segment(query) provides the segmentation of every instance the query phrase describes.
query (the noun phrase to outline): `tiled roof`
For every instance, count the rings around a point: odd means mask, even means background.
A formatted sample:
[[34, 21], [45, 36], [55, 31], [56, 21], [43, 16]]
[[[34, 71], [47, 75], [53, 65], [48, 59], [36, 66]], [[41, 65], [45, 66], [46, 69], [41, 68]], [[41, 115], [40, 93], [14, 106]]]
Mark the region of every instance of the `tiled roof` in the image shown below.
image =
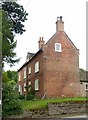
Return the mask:
[[32, 58], [27, 62], [24, 63], [20, 68], [19, 70], [18, 68], [18, 72], [25, 66], [35, 57], [37, 57], [35, 56], [43, 50], [41, 49], [36, 53], [34, 55], [34, 52]]

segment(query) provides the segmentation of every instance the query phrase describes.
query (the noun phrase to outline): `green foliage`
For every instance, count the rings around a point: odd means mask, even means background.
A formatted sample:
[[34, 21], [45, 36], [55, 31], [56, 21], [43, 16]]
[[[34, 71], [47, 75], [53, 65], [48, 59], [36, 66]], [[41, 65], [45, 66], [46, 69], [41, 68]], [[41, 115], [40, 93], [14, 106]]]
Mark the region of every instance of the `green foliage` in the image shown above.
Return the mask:
[[5, 81], [5, 83], [10, 81], [10, 80], [7, 75], [7, 72], [3, 72], [2, 75], [3, 84]]
[[84, 97], [80, 97], [78, 98], [55, 98], [42, 100], [40, 99], [34, 101], [32, 100], [28, 101], [30, 100], [23, 100], [21, 101], [23, 106], [22, 105], [23, 110], [27, 110], [40, 109], [46, 109], [47, 108], [47, 104], [51, 102], [56, 103], [67, 102], [72, 101], [76, 102], [77, 101], [82, 102], [80, 101], [85, 101], [88, 99]]
[[14, 87], [16, 84], [17, 83], [13, 80], [12, 80], [8, 82], [8, 85], [13, 87], [11, 88], [15, 88]]
[[35, 96], [35, 95], [28, 92], [26, 96], [26, 100], [33, 100]]
[[9, 72], [3, 72], [2, 77], [2, 82], [3, 80], [2, 86], [3, 90], [2, 91], [2, 115], [5, 116], [19, 114], [22, 112], [21, 104], [19, 99], [18, 98], [19, 95], [16, 89], [14, 89], [14, 86], [16, 86], [16, 82], [15, 81], [10, 79], [9, 77], [8, 79], [8, 74], [7, 73]]
[[7, 81], [12, 81], [13, 80], [16, 84], [17, 82], [18, 76], [17, 71], [13, 71], [7, 70], [9, 71], [3, 72], [3, 80], [9, 82]]
[[35, 96], [35, 90], [33, 89], [31, 85], [29, 85], [28, 88], [28, 92], [26, 94], [26, 100], [33, 100]]
[[26, 16], [28, 15], [24, 9], [23, 6], [20, 5], [15, 2], [3, 2], [2, 7], [2, 8], [7, 14], [8, 15], [8, 19], [11, 21], [12, 25], [12, 29], [10, 29], [16, 33], [18, 33], [22, 34], [25, 30], [24, 29], [24, 25], [22, 23], [26, 21], [24, 20], [27, 20]]
[[10, 21], [9, 20], [7, 15], [3, 10], [2, 13], [2, 59], [3, 65], [4, 67], [4, 63], [7, 62], [9, 65], [10, 63], [10, 66], [14, 65], [14, 63], [19, 62], [20, 59], [14, 59], [15, 56], [16, 58], [16, 52], [15, 54], [14, 50], [16, 47], [17, 41], [14, 41], [14, 35], [12, 31], [11, 30], [12, 26], [12, 22]]
[[17, 83], [18, 78], [18, 74], [17, 71], [13, 71], [7, 70], [9, 71], [6, 71], [8, 78], [15, 81]]
[[8, 85], [10, 84], [4, 83], [3, 84], [3, 88], [2, 95], [3, 93], [2, 100], [2, 115], [5, 116], [13, 115], [20, 114], [22, 112], [21, 105], [20, 101], [19, 101], [17, 92], [13, 90], [12, 86]]
[[26, 98], [25, 97], [24, 95], [19, 95], [19, 99], [21, 100]]
[[20, 5], [15, 2], [3, 2], [1, 3], [2, 5], [2, 10], [0, 10], [0, 18], [2, 18], [2, 23], [1, 22], [0, 24], [2, 24], [2, 63], [2, 64], [4, 68], [4, 63], [8, 63], [11, 67], [12, 66], [16, 63], [19, 62], [20, 59], [17, 59], [16, 56], [16, 52], [15, 54], [14, 50], [16, 47], [17, 41], [14, 40], [15, 34], [19, 33], [22, 34], [23, 34], [24, 30], [25, 32], [23, 22], [26, 22], [24, 21], [28, 19], [26, 18], [27, 14], [23, 7], [23, 6]]

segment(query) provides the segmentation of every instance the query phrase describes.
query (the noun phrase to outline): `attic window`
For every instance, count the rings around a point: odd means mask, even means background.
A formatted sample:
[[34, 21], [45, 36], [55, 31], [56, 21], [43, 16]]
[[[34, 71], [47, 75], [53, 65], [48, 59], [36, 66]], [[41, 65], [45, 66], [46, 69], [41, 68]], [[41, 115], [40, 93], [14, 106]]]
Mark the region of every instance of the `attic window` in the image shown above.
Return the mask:
[[55, 51], [58, 52], [62, 52], [61, 48], [61, 44], [59, 43], [55, 43]]

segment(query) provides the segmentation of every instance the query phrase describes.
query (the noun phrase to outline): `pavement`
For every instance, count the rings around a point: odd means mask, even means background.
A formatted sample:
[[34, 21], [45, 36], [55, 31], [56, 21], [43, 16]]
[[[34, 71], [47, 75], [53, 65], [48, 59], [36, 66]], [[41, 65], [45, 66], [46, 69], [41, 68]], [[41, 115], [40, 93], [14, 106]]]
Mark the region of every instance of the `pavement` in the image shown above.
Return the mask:
[[88, 116], [86, 115], [77, 115], [79, 116], [75, 116], [67, 117], [68, 118], [88, 118]]
[[88, 120], [88, 117], [85, 115], [77, 115], [79, 116], [74, 116], [68, 117], [64, 118], [66, 117], [62, 118], [4, 118], [0, 120]]

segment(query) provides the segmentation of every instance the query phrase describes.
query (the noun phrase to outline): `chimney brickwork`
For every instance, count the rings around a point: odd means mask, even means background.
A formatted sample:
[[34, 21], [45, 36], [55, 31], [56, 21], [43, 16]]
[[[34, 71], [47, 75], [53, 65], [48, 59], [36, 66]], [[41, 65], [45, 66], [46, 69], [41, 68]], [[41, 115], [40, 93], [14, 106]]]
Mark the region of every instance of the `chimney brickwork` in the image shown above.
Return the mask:
[[43, 49], [45, 44], [45, 40], [44, 42], [43, 37], [40, 37], [38, 42], [39, 46], [39, 49]]
[[62, 20], [62, 16], [58, 17], [57, 16], [56, 27], [56, 32], [64, 31], [64, 22]]

